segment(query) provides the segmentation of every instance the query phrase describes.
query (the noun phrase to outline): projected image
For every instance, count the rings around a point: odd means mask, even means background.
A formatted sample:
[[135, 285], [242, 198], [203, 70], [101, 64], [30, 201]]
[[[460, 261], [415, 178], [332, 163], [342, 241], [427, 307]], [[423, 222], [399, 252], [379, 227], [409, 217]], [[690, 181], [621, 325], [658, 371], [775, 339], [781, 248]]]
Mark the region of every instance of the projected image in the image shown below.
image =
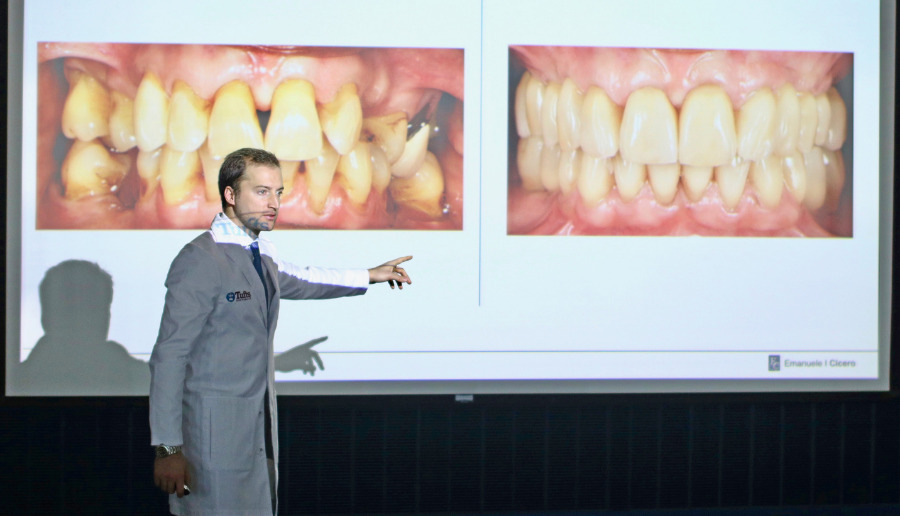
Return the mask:
[[852, 236], [852, 133], [852, 54], [847, 53], [530, 46], [510, 46], [508, 212], [508, 234], [571, 235]]
[[364, 48], [143, 44], [39, 43], [38, 141], [36, 229], [127, 229], [206, 228], [221, 206], [217, 180], [223, 156], [241, 147], [265, 147], [281, 159], [285, 188], [279, 219], [279, 228], [458, 230], [462, 228], [463, 82], [463, 49]]

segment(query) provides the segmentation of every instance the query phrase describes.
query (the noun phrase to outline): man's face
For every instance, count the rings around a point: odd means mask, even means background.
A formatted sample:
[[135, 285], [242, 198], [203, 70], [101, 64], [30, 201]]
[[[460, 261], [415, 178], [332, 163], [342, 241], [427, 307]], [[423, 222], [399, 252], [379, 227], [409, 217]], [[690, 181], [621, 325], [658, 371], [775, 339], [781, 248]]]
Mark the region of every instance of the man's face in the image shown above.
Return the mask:
[[259, 165], [249, 164], [245, 173], [236, 185], [236, 189], [226, 188], [226, 200], [232, 207], [236, 218], [247, 228], [256, 234], [274, 229], [280, 205], [280, 201], [283, 190], [282, 174], [279, 168], [266, 165]]

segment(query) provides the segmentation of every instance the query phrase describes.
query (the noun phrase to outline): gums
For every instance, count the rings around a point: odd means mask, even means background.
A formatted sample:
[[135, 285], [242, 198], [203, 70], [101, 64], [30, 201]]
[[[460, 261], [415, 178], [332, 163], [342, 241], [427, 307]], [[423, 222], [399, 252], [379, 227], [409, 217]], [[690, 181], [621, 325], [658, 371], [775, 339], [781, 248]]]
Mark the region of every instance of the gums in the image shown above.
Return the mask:
[[[852, 236], [852, 91], [841, 98], [831, 86], [847, 75], [851, 81], [852, 55], [835, 53], [526, 46], [510, 47], [508, 182], [507, 234], [570, 235]], [[626, 122], [628, 101], [633, 92], [658, 91], [674, 114], [675, 125], [692, 93], [706, 88], [726, 99], [732, 132], [751, 116], [741, 119], [742, 107], [765, 97], [780, 99], [780, 89], [789, 87], [810, 98], [833, 98], [842, 109], [846, 98], [847, 113], [834, 109], [838, 135], [820, 135], [814, 147], [799, 150], [772, 137], [751, 139], [758, 149], [731, 135], [731, 147], [724, 162], [692, 163], [676, 140], [673, 148], [678, 157], [656, 155], [657, 147], [626, 148]], [[601, 143], [579, 145], [579, 129], [590, 116], [568, 125], [562, 99], [576, 91], [573, 112], [579, 112], [589, 89], [604, 91], [617, 126], [612, 151], [595, 150]], [[603, 174], [586, 174], [589, 153], [593, 162], [601, 163]], [[770, 135], [779, 134], [781, 119], [771, 122]], [[809, 174], [810, 193], [805, 194], [807, 182], [806, 163], [812, 163]], [[547, 98], [560, 101], [548, 111]], [[839, 129], [841, 115], [846, 116], [845, 128]], [[529, 80], [541, 92], [533, 94]], [[797, 168], [804, 172], [796, 179]]]
[[[200, 111], [215, 117], [216, 103], [225, 85], [239, 84], [250, 92], [254, 113], [231, 125], [262, 135], [274, 123], [273, 98], [283, 83], [301, 79], [311, 85], [312, 104], [320, 116], [348, 86], [365, 122], [382, 117], [400, 117], [409, 122], [419, 113], [428, 114], [427, 154], [401, 173], [392, 161], [385, 161], [381, 140], [366, 128], [344, 131], [353, 138], [349, 146], [336, 153], [328, 134], [322, 134], [324, 159], [332, 167], [324, 185], [318, 178], [318, 199], [309, 192], [308, 169], [314, 158], [281, 157], [286, 190], [279, 216], [279, 228], [458, 230], [462, 228], [463, 50], [453, 49], [352, 48], [323, 47], [138, 44], [40, 43], [39, 48], [38, 88], [37, 229], [126, 229], [205, 228], [220, 207], [214, 176], [222, 156], [213, 154], [209, 140], [183, 151], [169, 139], [150, 148], [140, 140], [125, 149], [104, 128], [84, 136], [73, 135], [65, 115], [79, 77], [91, 76], [111, 97], [104, 106], [84, 109], [109, 113], [117, 109], [115, 94], [137, 104], [148, 75], [154, 75], [168, 99], [187, 84]], [[169, 175], [162, 171], [165, 160], [178, 164]], [[138, 108], [134, 108], [135, 127], [139, 127]], [[264, 142], [231, 137], [231, 141]], [[342, 112], [336, 124], [346, 124]], [[147, 173], [147, 162], [156, 168]], [[143, 110], [157, 115], [160, 110]]]

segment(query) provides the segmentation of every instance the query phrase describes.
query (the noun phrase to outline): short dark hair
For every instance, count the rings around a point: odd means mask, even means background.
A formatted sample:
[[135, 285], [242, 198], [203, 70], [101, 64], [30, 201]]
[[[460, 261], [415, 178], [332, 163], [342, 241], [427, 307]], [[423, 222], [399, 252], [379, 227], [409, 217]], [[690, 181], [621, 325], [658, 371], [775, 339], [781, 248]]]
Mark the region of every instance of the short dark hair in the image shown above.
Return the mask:
[[226, 156], [220, 168], [218, 182], [219, 191], [223, 211], [227, 206], [224, 193], [226, 188], [230, 186], [233, 190], [237, 190], [236, 185], [244, 175], [249, 164], [271, 166], [276, 167], [280, 169], [280, 163], [275, 155], [263, 149], [247, 148], [243, 148], [235, 151]]

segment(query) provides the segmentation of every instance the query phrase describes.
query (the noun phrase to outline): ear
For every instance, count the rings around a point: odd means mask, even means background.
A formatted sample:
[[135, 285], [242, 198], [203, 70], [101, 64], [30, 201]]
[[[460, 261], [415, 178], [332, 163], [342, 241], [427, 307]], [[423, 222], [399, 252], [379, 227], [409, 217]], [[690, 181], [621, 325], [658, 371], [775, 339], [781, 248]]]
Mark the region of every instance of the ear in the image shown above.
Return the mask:
[[224, 198], [227, 204], [231, 206], [236, 206], [236, 200], [235, 198], [236, 194], [234, 190], [231, 186], [226, 186], [224, 190]]

